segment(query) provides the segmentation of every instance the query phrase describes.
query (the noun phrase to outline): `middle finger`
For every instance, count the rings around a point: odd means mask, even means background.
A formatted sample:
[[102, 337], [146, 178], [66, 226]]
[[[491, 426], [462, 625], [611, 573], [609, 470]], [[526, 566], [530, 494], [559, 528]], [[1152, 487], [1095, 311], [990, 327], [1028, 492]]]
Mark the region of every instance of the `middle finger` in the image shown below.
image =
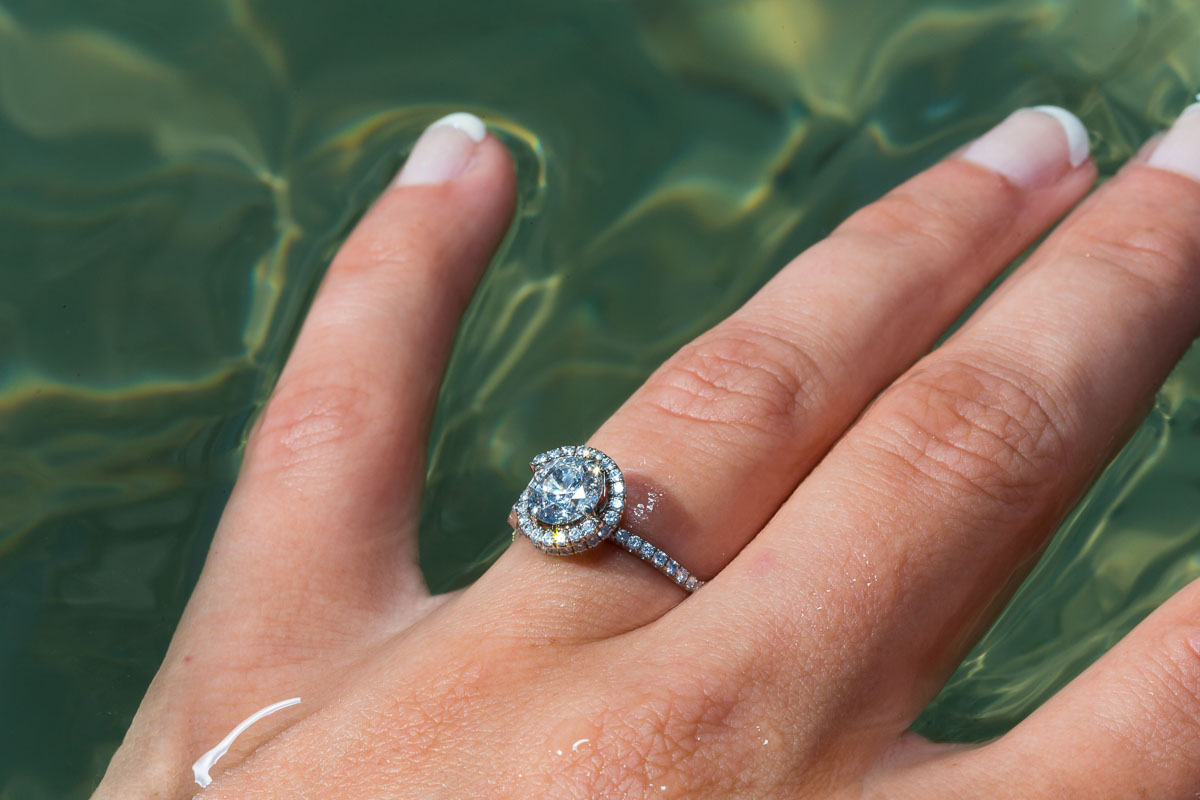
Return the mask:
[[[1079, 121], [1058, 109], [1025, 109], [1014, 114], [966, 150], [915, 177], [846, 221], [831, 237], [799, 256], [738, 312], [673, 356], [588, 442], [612, 456], [624, 471], [628, 492], [624, 526], [665, 550], [699, 578], [714, 576], [756, 533], [872, 397], [923, 353], [989, 281], [1082, 196], [1093, 183], [1096, 169], [1087, 158], [1086, 133]], [[655, 617], [680, 600], [680, 589], [618, 548], [605, 545], [572, 559], [550, 558], [522, 541], [502, 558], [484, 581], [518, 579], [555, 599], [539, 606], [575, 614], [582, 605], [593, 610], [575, 618], [589, 636], [635, 627]], [[611, 600], [599, 611], [593, 599], [602, 593]], [[524, 592], [503, 593], [522, 604]]]
[[1122, 443], [1169, 371], [1200, 330], [1200, 162], [1200, 112], [1184, 115], [1145, 163], [1130, 165], [1081, 206], [953, 337], [893, 385], [860, 419], [725, 575], [721, 594], [710, 596], [711, 625], [734, 611], [776, 634], [770, 645], [783, 681], [841, 693], [822, 702], [831, 726], [870, 707], [873, 727], [886, 736], [899, 735], [927, 703], [1043, 542], [1081, 494], [1100, 464]]

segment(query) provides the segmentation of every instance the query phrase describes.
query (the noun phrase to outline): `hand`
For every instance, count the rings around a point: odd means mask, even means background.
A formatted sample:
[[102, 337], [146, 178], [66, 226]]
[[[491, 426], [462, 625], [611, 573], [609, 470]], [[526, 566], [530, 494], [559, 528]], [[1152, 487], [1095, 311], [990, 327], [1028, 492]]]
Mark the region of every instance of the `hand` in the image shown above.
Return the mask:
[[[457, 320], [512, 211], [515, 179], [505, 149], [472, 118], [459, 116], [426, 132], [402, 173], [337, 254], [245, 456], [243, 470], [173, 643], [96, 798], [188, 797], [196, 791], [189, 765], [253, 711], [294, 696], [303, 701], [253, 724], [218, 764], [204, 798], [1068, 798], [1195, 797], [1200, 783], [1200, 586], [1183, 590], [1071, 685], [1001, 739], [979, 747], [936, 745], [906, 732], [1099, 466], [1128, 433], [1200, 323], [1200, 113], [1186, 113], [1170, 134], [1069, 213], [1097, 179], [1082, 126], [1063, 111], [1021, 110], [976, 142], [867, 207], [785, 268], [738, 312], [669, 359], [590, 440], [625, 468], [632, 507], [651, 494], [665, 501], [628, 524], [711, 583], [692, 596], [613, 545], [557, 559], [519, 539], [473, 587], [431, 598], [414, 562], [426, 429]], [[1065, 213], [1068, 217], [962, 328], [932, 354], [927, 351], [986, 284]]]

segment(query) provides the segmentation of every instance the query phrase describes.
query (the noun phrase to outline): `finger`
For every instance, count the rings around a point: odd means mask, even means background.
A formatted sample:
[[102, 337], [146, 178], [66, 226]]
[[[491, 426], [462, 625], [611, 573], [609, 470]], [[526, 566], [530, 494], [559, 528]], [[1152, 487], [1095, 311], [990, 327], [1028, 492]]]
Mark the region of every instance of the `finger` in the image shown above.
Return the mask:
[[[1026, 109], [1013, 115], [963, 156], [952, 158], [921, 174], [845, 222], [830, 238], [797, 258], [736, 314], [673, 356], [590, 440], [622, 466], [628, 489], [626, 527], [659, 546], [700, 577], [712, 577], [753, 536], [866, 403], [885, 384], [926, 350], [980, 290], [1088, 189], [1095, 177], [1082, 127], [1072, 116], [1075, 152], [1059, 116]], [[527, 545], [511, 549], [496, 570], [525, 575], [561, 601], [550, 608], [575, 608], [563, 597], [575, 597], [585, 604], [601, 590], [609, 598], [628, 591], [633, 596], [606, 604], [612, 614], [589, 613], [580, 620], [590, 632], [610, 626], [631, 627], [656, 615], [681, 598], [677, 586], [615, 548], [602, 547], [579, 559], [548, 559]]]
[[1200, 787], [1200, 583], [1192, 583], [1141, 623], [1112, 650], [1007, 735], [970, 758], [967, 766], [984, 773], [991, 765], [1019, 764], [1032, 787], [1042, 786], [1032, 797], [1149, 798], [1160, 800], [1196, 798]]
[[254, 711], [275, 700], [301, 696], [301, 705], [263, 720], [239, 737], [221, 765], [233, 764], [279, 730], [316, 708], [331, 690], [326, 676], [343, 673], [412, 613], [421, 584], [412, 561], [414, 516], [420, 488], [424, 431], [457, 318], [507, 222], [514, 193], [512, 166], [504, 149], [474, 117], [454, 116], [431, 127], [420, 139], [399, 178], [367, 214], [333, 260], [267, 408], [253, 432], [239, 480], [214, 539], [205, 568], [162, 665], [110, 770], [110, 775], [138, 776], [149, 792], [185, 793], [193, 778], [188, 765]]
[[205, 572], [219, 573], [222, 598], [235, 591], [240, 607], [310, 616], [315, 607], [332, 619], [334, 608], [355, 612], [395, 608], [398, 596], [409, 597], [425, 591], [415, 561], [415, 527], [424, 474], [424, 450], [428, 423], [459, 317], [508, 223], [514, 200], [514, 174], [508, 153], [474, 116], [459, 114], [434, 123], [421, 137], [395, 183], [379, 198], [333, 259], [271, 398], [250, 439], [239, 481], [216, 537]]
[[[1070, 217], [962, 329], [885, 393], [803, 484], [758, 539], [723, 575], [723, 592], [710, 596], [714, 621], [736, 606], [739, 619], [763, 620], [767, 630], [788, 632], [775, 652], [787, 678], [851, 688], [840, 700], [884, 713], [894, 730], [902, 730], [930, 699], [1022, 565], [1027, 564], [1115, 446], [1124, 440], [1157, 387], [1197, 333], [1200, 318], [1200, 183], [1179, 173], [1200, 162], [1200, 114], [1191, 114], [1178, 124], [1147, 163], [1125, 169]], [[830, 701], [830, 724], [848, 709]], [[853, 658], [821, 659], [831, 646]], [[1164, 150], [1178, 160], [1162, 161]]]

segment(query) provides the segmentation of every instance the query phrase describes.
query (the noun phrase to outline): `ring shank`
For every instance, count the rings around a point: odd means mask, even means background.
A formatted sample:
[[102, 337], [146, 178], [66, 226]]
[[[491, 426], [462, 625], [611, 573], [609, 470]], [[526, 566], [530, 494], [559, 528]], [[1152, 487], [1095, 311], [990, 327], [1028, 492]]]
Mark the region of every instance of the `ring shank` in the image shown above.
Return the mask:
[[[645, 561], [689, 593], [705, 584], [664, 551], [619, 525], [626, 505], [624, 475], [611, 457], [593, 447], [569, 445], [540, 453], [529, 464], [535, 475], [514, 505], [508, 521], [515, 534], [519, 531], [538, 549], [546, 553], [559, 556], [583, 552], [609, 539]], [[598, 491], [595, 481], [604, 479], [603, 491]], [[541, 513], [548, 508], [553, 512], [549, 517]]]
[[613, 537], [613, 541], [632, 554], [636, 555], [689, 592], [694, 592], [706, 583], [692, 574], [666, 553], [649, 542], [623, 528], [619, 528]]
[[[612, 538], [613, 542], [632, 554], [645, 561], [689, 593], [695, 591], [706, 583], [692, 574], [665, 552], [624, 528], [619, 528]], [[520, 530], [517, 521], [517, 513], [514, 508], [508, 520], [509, 525], [513, 530], [514, 538]]]

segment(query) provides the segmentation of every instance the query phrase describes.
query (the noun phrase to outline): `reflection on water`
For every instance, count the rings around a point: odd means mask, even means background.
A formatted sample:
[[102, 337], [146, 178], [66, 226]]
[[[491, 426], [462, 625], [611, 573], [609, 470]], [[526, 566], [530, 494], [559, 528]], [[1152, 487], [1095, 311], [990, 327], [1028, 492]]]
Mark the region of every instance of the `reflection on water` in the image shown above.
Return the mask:
[[[0, 797], [84, 797], [125, 729], [186, 599], [235, 472], [247, 421], [263, 402], [330, 253], [394, 170], [421, 126], [449, 110], [473, 109], [503, 133], [520, 161], [522, 208], [517, 227], [464, 322], [434, 431], [422, 559], [437, 588], [467, 581], [505, 533], [504, 514], [523, 480], [522, 459], [548, 445], [581, 439], [674, 348], [736, 307], [793, 254], [826, 233], [847, 213], [1021, 105], [1058, 102], [1079, 112], [1094, 132], [1098, 161], [1108, 171], [1188, 102], [1200, 77], [1200, 12], [1189, 0], [954, 1], [782, 0], [537, 3], [533, 0], [406, 3], [217, 0], [195, 3], [0, 0], [0, 599], [0, 719], [21, 723], [0, 726]], [[1054, 541], [1045, 560], [917, 727], [932, 736], [976, 740], [1005, 730], [1199, 571], [1200, 357], [1194, 352], [1167, 384], [1150, 419]], [[538, 338], [547, 325], [563, 326], [571, 336]]]

